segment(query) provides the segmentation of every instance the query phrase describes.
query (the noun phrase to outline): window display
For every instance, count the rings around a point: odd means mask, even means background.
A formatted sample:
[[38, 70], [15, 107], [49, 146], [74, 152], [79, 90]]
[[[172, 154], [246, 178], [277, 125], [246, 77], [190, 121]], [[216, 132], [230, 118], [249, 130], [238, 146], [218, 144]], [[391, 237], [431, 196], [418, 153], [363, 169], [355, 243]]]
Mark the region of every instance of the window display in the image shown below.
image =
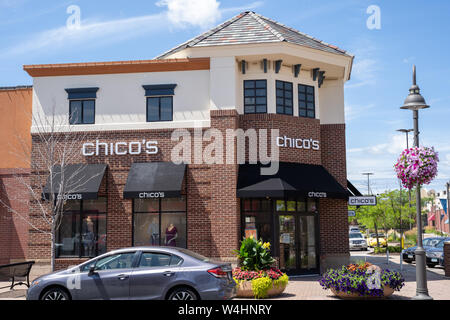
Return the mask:
[[106, 198], [99, 198], [95, 200], [84, 200], [86, 201], [71, 200], [67, 201], [64, 207], [64, 213], [57, 233], [55, 247], [56, 253], [56, 257], [94, 257], [106, 252], [106, 213], [107, 203]]
[[186, 239], [186, 197], [180, 197], [178, 198], [150, 199], [135, 199], [134, 204], [133, 225], [134, 229], [133, 234], [133, 242], [135, 246], [156, 245], [164, 245], [168, 246], [181, 247], [185, 248], [187, 244]]

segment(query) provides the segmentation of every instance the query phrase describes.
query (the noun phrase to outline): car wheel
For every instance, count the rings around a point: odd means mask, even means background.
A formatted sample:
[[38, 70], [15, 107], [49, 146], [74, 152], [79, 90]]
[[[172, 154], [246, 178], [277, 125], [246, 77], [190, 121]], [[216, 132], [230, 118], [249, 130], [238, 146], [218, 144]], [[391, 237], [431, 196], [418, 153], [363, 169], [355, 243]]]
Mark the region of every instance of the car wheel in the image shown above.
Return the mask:
[[180, 288], [176, 289], [169, 295], [168, 300], [197, 300], [197, 296], [191, 289], [187, 288]]
[[433, 264], [428, 264], [426, 265], [430, 268], [433, 268], [437, 265]]
[[412, 260], [404, 260], [405, 262], [411, 264], [412, 262]]
[[71, 300], [69, 294], [64, 290], [60, 288], [52, 288], [48, 290], [42, 295], [41, 300], [49, 300], [47, 301], [56, 300]]

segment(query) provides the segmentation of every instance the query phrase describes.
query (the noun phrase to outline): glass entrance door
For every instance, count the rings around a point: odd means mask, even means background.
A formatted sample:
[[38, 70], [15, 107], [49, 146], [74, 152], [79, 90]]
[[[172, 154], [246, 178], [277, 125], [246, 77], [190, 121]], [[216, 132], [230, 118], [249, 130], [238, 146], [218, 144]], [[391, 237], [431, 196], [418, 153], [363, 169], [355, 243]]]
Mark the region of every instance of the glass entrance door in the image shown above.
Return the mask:
[[307, 215], [294, 214], [290, 215], [278, 215], [279, 231], [279, 254], [280, 268], [289, 274], [297, 274], [318, 273], [318, 264], [316, 230], [316, 220], [314, 215]]

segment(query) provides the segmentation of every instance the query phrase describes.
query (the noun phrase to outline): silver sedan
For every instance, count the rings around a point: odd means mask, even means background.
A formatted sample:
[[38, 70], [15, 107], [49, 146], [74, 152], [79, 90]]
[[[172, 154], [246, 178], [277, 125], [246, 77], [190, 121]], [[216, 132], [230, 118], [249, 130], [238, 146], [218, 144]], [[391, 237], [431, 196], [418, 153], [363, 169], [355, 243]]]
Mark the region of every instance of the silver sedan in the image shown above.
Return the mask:
[[232, 269], [229, 263], [216, 262], [186, 249], [170, 247], [137, 247], [117, 250], [107, 253], [74, 267], [40, 277], [34, 280], [27, 292], [27, 300], [83, 300], [102, 299], [106, 300], [151, 299], [184, 300], [221, 300], [234, 298], [236, 292], [235, 283], [232, 277]]

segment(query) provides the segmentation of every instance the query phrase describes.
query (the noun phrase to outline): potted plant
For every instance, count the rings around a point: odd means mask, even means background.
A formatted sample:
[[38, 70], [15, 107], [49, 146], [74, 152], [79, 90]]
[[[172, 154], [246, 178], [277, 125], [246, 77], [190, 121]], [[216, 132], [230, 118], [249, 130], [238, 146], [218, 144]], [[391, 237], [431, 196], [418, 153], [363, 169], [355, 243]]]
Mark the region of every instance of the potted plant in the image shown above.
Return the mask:
[[330, 289], [336, 296], [343, 298], [384, 298], [392, 295], [395, 291], [399, 291], [404, 285], [405, 280], [399, 272], [391, 271], [387, 269], [383, 270], [379, 267], [368, 263], [362, 264], [351, 264], [340, 269], [331, 269], [324, 273], [319, 282], [323, 289]]
[[239, 261], [239, 267], [233, 270], [233, 277], [237, 284], [237, 297], [254, 298], [260, 299], [280, 295], [285, 289], [288, 283], [288, 276], [272, 266], [275, 261], [271, 255], [270, 248], [270, 243], [256, 240], [252, 237], [242, 239], [240, 249], [235, 252]]

